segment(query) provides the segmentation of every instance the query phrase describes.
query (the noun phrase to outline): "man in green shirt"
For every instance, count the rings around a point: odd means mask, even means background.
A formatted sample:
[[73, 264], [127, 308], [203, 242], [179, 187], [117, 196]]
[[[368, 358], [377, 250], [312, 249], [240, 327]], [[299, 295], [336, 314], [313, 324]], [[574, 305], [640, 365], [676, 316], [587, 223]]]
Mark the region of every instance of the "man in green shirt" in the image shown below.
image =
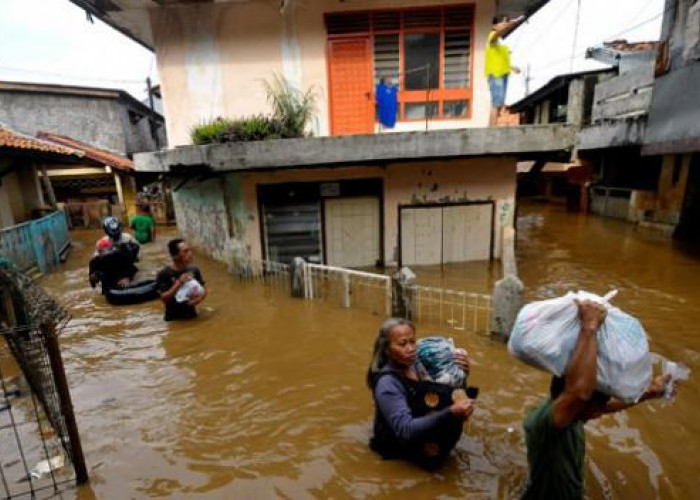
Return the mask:
[[[597, 331], [605, 318], [606, 312], [602, 305], [583, 300], [579, 305], [581, 328], [577, 344], [565, 377], [553, 377], [550, 389], [550, 397], [538, 408], [529, 413], [524, 420], [524, 426], [528, 457], [529, 473], [527, 488], [523, 495], [523, 499], [563, 500], [583, 498], [584, 489], [583, 485], [585, 444], [584, 423], [607, 413], [612, 413], [626, 409], [634, 405], [615, 400], [595, 390], [597, 377]], [[670, 376], [658, 376], [645, 392], [639, 402], [661, 397]]]
[[155, 222], [153, 218], [150, 214], [149, 206], [137, 205], [137, 214], [130, 220], [130, 226], [134, 231], [135, 239], [141, 244], [147, 243], [155, 240]]

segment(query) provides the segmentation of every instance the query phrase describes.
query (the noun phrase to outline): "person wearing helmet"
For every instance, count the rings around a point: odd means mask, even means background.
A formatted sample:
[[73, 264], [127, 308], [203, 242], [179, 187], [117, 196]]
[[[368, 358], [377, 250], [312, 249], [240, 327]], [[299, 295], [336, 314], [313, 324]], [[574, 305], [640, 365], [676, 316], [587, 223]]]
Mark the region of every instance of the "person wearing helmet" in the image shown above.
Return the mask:
[[140, 247], [132, 235], [124, 232], [122, 223], [115, 217], [109, 216], [103, 222], [103, 228], [106, 234], [96, 242], [93, 258], [90, 263], [90, 274], [89, 278], [90, 284], [94, 287], [98, 282], [102, 281], [102, 292], [105, 293], [108, 289], [127, 286], [131, 281], [138, 270], [133, 264], [138, 258]]

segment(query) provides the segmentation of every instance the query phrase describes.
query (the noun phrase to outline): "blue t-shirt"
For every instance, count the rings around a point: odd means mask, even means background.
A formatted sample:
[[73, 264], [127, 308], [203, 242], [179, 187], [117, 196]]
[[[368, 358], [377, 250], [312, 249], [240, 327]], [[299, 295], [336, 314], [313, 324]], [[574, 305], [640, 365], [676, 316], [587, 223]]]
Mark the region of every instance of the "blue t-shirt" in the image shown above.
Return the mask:
[[388, 128], [393, 128], [396, 123], [397, 111], [398, 107], [397, 96], [398, 89], [394, 86], [388, 86], [383, 83], [379, 83], [376, 88], [376, 100], [379, 120], [382, 125]]

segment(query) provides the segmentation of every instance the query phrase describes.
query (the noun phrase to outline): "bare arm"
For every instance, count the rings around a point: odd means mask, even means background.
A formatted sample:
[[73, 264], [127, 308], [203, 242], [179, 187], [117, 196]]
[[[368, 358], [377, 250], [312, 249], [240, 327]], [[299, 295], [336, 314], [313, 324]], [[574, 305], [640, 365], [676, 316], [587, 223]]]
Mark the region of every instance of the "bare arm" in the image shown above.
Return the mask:
[[637, 403], [625, 403], [613, 398], [607, 403], [602, 413], [606, 414], [614, 413], [625, 410], [645, 401], [661, 398], [663, 396], [666, 385], [670, 380], [670, 374], [657, 376], [652, 383], [642, 395]]
[[578, 304], [581, 323], [581, 330], [579, 334], [577, 345], [566, 373], [566, 383], [564, 391], [554, 402], [552, 408], [554, 425], [559, 429], [563, 429], [575, 421], [581, 412], [587, 405], [595, 389], [597, 373], [596, 365], [597, 347], [597, 332], [605, 317], [605, 309], [598, 304], [588, 301]]
[[502, 38], [507, 36], [526, 20], [526, 16], [521, 16], [515, 19], [497, 24], [494, 28], [498, 36]]
[[173, 299], [180, 287], [189, 279], [191, 279], [191, 275], [188, 273], [183, 273], [180, 277], [176, 279], [172, 287], [164, 292], [161, 292], [161, 300], [166, 303]]
[[205, 299], [208, 294], [208, 291], [206, 287], [203, 287], [204, 290], [202, 294], [195, 298], [189, 301], [188, 304], [192, 306], [196, 306], [197, 305]]

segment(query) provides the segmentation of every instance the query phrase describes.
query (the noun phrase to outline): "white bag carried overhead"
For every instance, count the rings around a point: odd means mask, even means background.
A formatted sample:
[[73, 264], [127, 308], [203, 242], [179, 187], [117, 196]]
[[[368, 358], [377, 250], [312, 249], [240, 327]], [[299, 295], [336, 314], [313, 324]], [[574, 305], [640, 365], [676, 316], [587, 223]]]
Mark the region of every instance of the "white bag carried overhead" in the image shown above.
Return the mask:
[[637, 402], [652, 381], [652, 366], [646, 334], [641, 324], [637, 319], [610, 305], [609, 301], [617, 294], [616, 289], [603, 297], [583, 291], [548, 300], [533, 302], [523, 307], [517, 317], [508, 344], [508, 349], [511, 355], [529, 364], [558, 376], [564, 376], [577, 344], [580, 327], [579, 313], [575, 300], [588, 300], [600, 303], [607, 309], [607, 315], [597, 334], [597, 390], [626, 402]]

